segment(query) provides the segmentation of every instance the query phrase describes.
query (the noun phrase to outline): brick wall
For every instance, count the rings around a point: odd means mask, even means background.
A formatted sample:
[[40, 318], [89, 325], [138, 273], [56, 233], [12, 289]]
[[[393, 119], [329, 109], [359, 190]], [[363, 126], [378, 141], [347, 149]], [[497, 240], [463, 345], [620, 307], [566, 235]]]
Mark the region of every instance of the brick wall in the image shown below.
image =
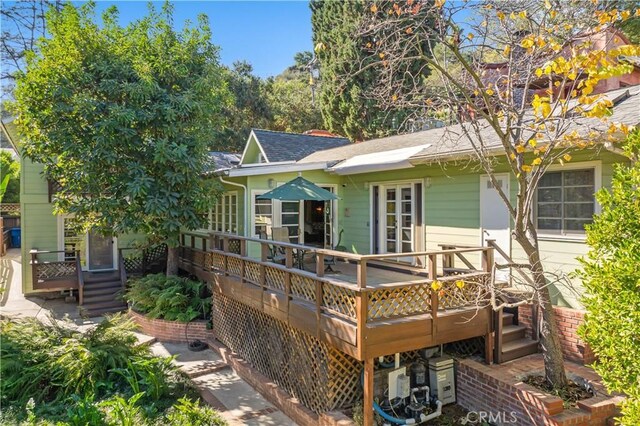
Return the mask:
[[[584, 311], [563, 307], [554, 307], [563, 356], [567, 359], [585, 364], [589, 364], [593, 362], [595, 358], [593, 353], [586, 343], [581, 340], [577, 333], [577, 329], [584, 321]], [[527, 328], [526, 333], [527, 337], [531, 337], [532, 329], [532, 305], [523, 305], [518, 307], [518, 322]]]
[[212, 331], [206, 328], [207, 321], [201, 320], [194, 321], [190, 323], [184, 323], [173, 321], [168, 321], [160, 319], [150, 319], [141, 314], [129, 309], [129, 314], [134, 320], [138, 326], [141, 332], [147, 335], [155, 337], [159, 341], [166, 342], [187, 343], [187, 336], [189, 341], [198, 340], [205, 341], [213, 336]]
[[[534, 355], [514, 361], [518, 363], [517, 369], [512, 365], [488, 366], [470, 359], [456, 360], [456, 368], [457, 404], [472, 412], [470, 420], [479, 419], [483, 414], [486, 421], [498, 425], [509, 425], [513, 424], [539, 426], [547, 425], [560, 426], [572, 425], [605, 426], [609, 418], [618, 414], [617, 406], [623, 397], [603, 394], [579, 402], [577, 407], [564, 409], [562, 400], [558, 397], [546, 394], [522, 382], [520, 377], [514, 373], [541, 371], [543, 367], [541, 356]], [[589, 374], [584, 371], [577, 371], [583, 376]], [[586, 370], [586, 367], [575, 366]]]

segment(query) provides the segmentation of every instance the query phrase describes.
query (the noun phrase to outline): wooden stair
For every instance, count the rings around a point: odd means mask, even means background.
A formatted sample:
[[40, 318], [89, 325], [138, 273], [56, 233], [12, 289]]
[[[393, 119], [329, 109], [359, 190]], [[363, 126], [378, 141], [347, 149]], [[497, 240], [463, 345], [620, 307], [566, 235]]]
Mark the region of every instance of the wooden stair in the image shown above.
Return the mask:
[[500, 353], [497, 357], [496, 362], [500, 363], [505, 362], [531, 354], [538, 353], [538, 341], [525, 336], [526, 328], [523, 326], [514, 324], [514, 314], [502, 312], [502, 326], [498, 328], [496, 332], [501, 331], [500, 348]]
[[80, 309], [82, 315], [88, 317], [100, 316], [109, 313], [113, 313], [123, 311], [127, 309], [127, 304], [122, 298], [123, 285], [121, 281], [119, 273], [108, 273], [86, 273], [84, 277], [83, 298], [83, 302]]

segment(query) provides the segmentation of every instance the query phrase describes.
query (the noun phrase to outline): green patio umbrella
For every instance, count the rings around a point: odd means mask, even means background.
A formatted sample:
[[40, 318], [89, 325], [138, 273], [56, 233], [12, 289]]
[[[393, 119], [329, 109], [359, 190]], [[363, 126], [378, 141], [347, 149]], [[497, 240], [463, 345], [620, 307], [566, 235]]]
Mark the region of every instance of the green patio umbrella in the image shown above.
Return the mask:
[[292, 201], [305, 200], [324, 201], [335, 200], [339, 198], [331, 192], [318, 186], [311, 182], [301, 177], [298, 177], [264, 194], [257, 196], [258, 199], [271, 199]]

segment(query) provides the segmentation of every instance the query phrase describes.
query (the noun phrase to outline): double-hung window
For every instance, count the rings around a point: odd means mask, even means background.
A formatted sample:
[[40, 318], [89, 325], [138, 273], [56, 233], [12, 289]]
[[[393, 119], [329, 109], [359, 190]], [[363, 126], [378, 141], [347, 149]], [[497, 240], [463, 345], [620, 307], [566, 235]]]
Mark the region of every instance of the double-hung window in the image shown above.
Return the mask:
[[273, 205], [272, 200], [266, 199], [261, 199], [257, 198], [260, 194], [257, 193], [253, 195], [254, 210], [253, 225], [254, 237], [270, 237], [271, 229], [273, 225]]
[[592, 223], [596, 205], [594, 195], [596, 188], [595, 168], [575, 170], [551, 171], [544, 174], [539, 183], [537, 193], [536, 218], [537, 228], [540, 233], [564, 235], [571, 234], [584, 234], [584, 225]]

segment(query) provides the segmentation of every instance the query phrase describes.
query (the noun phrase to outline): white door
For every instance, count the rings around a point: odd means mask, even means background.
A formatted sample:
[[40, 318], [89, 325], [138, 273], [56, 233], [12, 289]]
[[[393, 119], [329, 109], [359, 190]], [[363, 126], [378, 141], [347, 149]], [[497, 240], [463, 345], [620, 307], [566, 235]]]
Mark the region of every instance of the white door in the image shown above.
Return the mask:
[[[510, 226], [510, 218], [508, 209], [503, 200], [493, 186], [488, 176], [484, 175], [480, 177], [480, 209], [481, 231], [481, 244], [484, 246], [488, 245], [485, 240], [495, 240], [496, 244], [507, 254], [510, 254], [511, 243]], [[507, 195], [509, 194], [509, 174], [499, 174], [494, 177], [498, 184]], [[509, 281], [509, 269], [505, 269], [496, 271], [496, 278], [501, 281]], [[507, 260], [498, 252], [494, 250], [494, 259], [497, 264], [507, 264]]]
[[[414, 232], [413, 227], [414, 205], [414, 200], [413, 185], [409, 184], [403, 184], [401, 185], [389, 185], [381, 186], [379, 191], [381, 213], [379, 223], [380, 228], [378, 233], [381, 240], [379, 245], [381, 253], [406, 253], [414, 251]], [[399, 258], [399, 260], [410, 261], [413, 259], [407, 258]]]

